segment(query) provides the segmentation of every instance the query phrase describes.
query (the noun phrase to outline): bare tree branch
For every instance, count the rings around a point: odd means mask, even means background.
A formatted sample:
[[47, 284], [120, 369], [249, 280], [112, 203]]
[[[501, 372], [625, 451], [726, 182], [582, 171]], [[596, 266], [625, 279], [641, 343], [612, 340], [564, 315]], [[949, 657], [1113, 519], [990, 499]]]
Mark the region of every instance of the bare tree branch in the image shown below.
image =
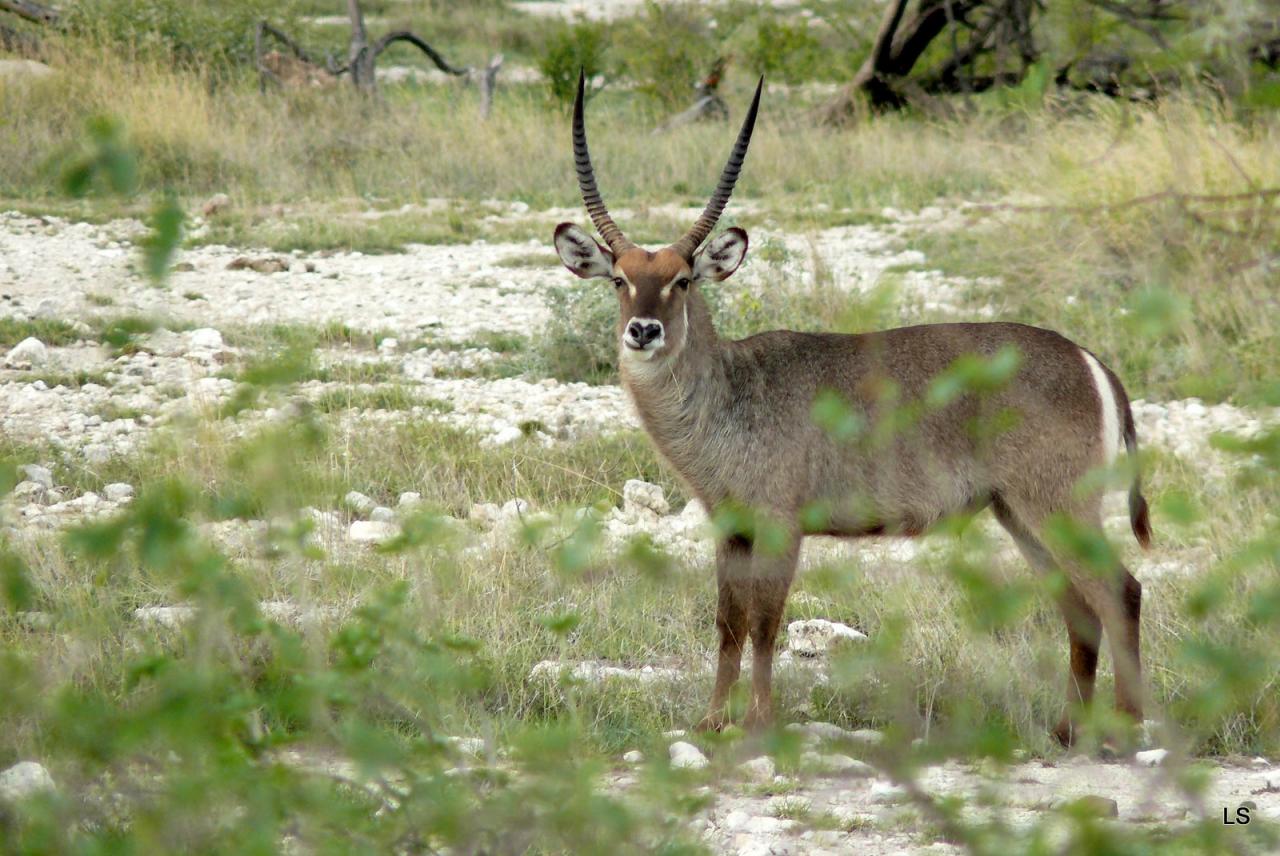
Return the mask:
[[56, 26], [60, 23], [61, 17], [59, 10], [28, 0], [0, 0], [0, 11], [7, 11], [32, 22], [44, 25]]
[[376, 41], [368, 50], [369, 59], [368, 64], [371, 69], [381, 53], [394, 42], [405, 41], [417, 47], [442, 71], [450, 75], [459, 76], [466, 75], [472, 70], [468, 67], [456, 67], [451, 65], [434, 49], [420, 37], [408, 30], [399, 30], [388, 33]]

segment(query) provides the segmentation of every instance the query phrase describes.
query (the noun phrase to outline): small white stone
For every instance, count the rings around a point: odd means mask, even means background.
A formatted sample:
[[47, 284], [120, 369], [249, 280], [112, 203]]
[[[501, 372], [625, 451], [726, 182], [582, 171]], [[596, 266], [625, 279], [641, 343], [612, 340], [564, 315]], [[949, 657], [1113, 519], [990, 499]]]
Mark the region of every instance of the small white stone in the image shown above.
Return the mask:
[[22, 481], [13, 489], [12, 496], [19, 504], [48, 502], [53, 491], [33, 481]]
[[445, 738], [452, 747], [465, 754], [476, 756], [482, 755], [485, 751], [485, 744], [484, 740], [477, 738], [450, 736]]
[[137, 607], [133, 612], [134, 619], [143, 625], [152, 626], [161, 626], [171, 629], [176, 629], [192, 619], [195, 615], [195, 608], [188, 606], [157, 606], [153, 607]]
[[14, 765], [0, 772], [0, 802], [15, 803], [39, 794], [56, 791], [56, 785], [48, 771], [40, 763], [25, 761]]
[[523, 438], [524, 434], [522, 430], [514, 426], [507, 426], [489, 436], [483, 443], [487, 445], [499, 446], [511, 444]]
[[754, 781], [764, 782], [771, 781], [776, 771], [776, 766], [772, 758], [765, 756], [761, 756], [749, 760], [739, 765], [738, 770]]
[[1168, 755], [1168, 750], [1161, 748], [1154, 749], [1137, 752], [1134, 757], [1137, 764], [1148, 767], [1155, 767], [1160, 765], [1164, 762]]
[[640, 764], [644, 762], [644, 754], [638, 750], [630, 750], [623, 755], [623, 759], [626, 763], [633, 764]]
[[372, 521], [381, 522], [392, 522], [395, 518], [395, 514], [393, 510], [384, 506], [377, 506], [370, 511], [369, 516]]
[[415, 505], [420, 503], [422, 499], [421, 493], [416, 492], [404, 492], [399, 495], [397, 503], [399, 507], [406, 507]]
[[1251, 759], [1249, 765], [1255, 769], [1266, 769], [1270, 767], [1270, 761], [1264, 757], [1259, 756]]
[[877, 774], [875, 769], [869, 764], [842, 754], [830, 754], [820, 756], [817, 763], [825, 771], [851, 776], [860, 776], [871, 777]]
[[816, 657], [827, 653], [839, 644], [850, 642], [865, 641], [868, 637], [864, 633], [844, 624], [823, 619], [810, 619], [791, 622], [787, 628], [787, 649], [797, 656]]
[[358, 513], [367, 514], [373, 511], [377, 506], [376, 502], [367, 496], [357, 491], [352, 490], [345, 495], [343, 501], [345, 506]]
[[625, 481], [623, 493], [624, 500], [623, 507], [625, 511], [635, 513], [647, 512], [653, 515], [660, 516], [666, 515], [670, 511], [670, 507], [665, 497], [663, 487], [635, 479]]
[[390, 540], [398, 534], [398, 527], [393, 523], [382, 521], [356, 521], [351, 524], [349, 532], [350, 540], [357, 543], [382, 543]]
[[13, 347], [8, 354], [5, 361], [7, 365], [16, 367], [42, 365], [47, 361], [48, 355], [47, 349], [43, 342], [33, 337], [28, 337]]
[[29, 464], [21, 467], [21, 470], [28, 480], [37, 484], [47, 489], [53, 487], [53, 479], [52, 472], [47, 468], [43, 466], [35, 464]]
[[378, 342], [377, 349], [381, 354], [390, 355], [395, 354], [399, 346], [399, 341], [393, 337], [387, 337]]
[[125, 483], [112, 483], [105, 486], [104, 492], [107, 499], [114, 502], [123, 502], [131, 499], [134, 495], [134, 489], [132, 485]]
[[877, 781], [871, 784], [869, 794], [871, 802], [881, 804], [894, 804], [904, 802], [907, 798], [906, 790], [902, 786], [886, 781]]
[[187, 333], [188, 347], [194, 351], [212, 351], [221, 349], [224, 345], [222, 334], [216, 328], [200, 328]]
[[764, 816], [756, 816], [749, 819], [743, 827], [745, 832], [756, 835], [769, 835], [780, 834], [788, 831], [797, 825], [795, 820]]
[[687, 769], [701, 769], [706, 767], [709, 763], [706, 757], [695, 745], [682, 741], [678, 741], [670, 745], [669, 752], [672, 767]]

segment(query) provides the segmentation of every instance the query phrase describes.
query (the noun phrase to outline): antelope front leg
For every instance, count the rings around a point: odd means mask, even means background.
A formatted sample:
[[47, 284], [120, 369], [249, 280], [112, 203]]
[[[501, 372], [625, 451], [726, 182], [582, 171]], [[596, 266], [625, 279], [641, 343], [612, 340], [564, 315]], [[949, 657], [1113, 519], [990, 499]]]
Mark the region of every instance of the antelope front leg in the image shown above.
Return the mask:
[[751, 699], [744, 724], [749, 731], [758, 732], [772, 725], [774, 717], [772, 690], [772, 674], [774, 651], [789, 589], [794, 577], [801, 539], [796, 535], [779, 554], [767, 555], [757, 549], [752, 562], [753, 590], [752, 609], [750, 628], [753, 650]]
[[726, 710], [731, 690], [739, 678], [743, 645], [747, 637], [751, 590], [750, 569], [752, 551], [750, 541], [743, 536], [734, 536], [717, 545], [717, 565], [718, 599], [716, 623], [719, 634], [719, 650], [715, 683], [707, 714], [697, 726], [697, 730], [721, 731], [727, 723]]

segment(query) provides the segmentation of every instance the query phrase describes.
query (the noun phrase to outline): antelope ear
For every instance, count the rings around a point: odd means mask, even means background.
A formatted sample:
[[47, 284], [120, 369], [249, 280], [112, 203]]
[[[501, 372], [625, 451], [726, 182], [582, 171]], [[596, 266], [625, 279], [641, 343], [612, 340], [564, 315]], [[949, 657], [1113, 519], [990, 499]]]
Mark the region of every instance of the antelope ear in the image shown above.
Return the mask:
[[562, 223], [556, 227], [554, 235], [554, 245], [563, 264], [579, 278], [606, 278], [612, 276], [614, 256], [577, 225], [570, 223]]
[[748, 238], [745, 231], [737, 227], [733, 227], [720, 234], [709, 242], [694, 260], [693, 271], [694, 279], [698, 281], [721, 281], [732, 275], [744, 259], [748, 246]]

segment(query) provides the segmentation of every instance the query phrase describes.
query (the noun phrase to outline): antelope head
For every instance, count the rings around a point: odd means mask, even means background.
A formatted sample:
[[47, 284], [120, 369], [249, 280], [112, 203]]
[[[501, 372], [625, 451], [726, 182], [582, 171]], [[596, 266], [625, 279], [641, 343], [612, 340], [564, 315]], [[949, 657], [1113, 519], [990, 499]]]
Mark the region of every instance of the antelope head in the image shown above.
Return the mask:
[[744, 162], [758, 110], [763, 81], [758, 86], [743, 125], [711, 199], [691, 229], [676, 242], [653, 253], [629, 241], [610, 216], [598, 190], [588, 150], [583, 117], [584, 78], [580, 75], [573, 120], [573, 145], [578, 181], [585, 205], [604, 245], [574, 223], [561, 223], [554, 232], [554, 243], [560, 259], [577, 277], [610, 279], [618, 296], [620, 308], [618, 328], [620, 352], [625, 360], [648, 361], [674, 356], [682, 350], [688, 338], [688, 291], [700, 282], [725, 280], [737, 269], [747, 252], [748, 236], [741, 228], [730, 228], [698, 250], [714, 228], [729, 199]]

